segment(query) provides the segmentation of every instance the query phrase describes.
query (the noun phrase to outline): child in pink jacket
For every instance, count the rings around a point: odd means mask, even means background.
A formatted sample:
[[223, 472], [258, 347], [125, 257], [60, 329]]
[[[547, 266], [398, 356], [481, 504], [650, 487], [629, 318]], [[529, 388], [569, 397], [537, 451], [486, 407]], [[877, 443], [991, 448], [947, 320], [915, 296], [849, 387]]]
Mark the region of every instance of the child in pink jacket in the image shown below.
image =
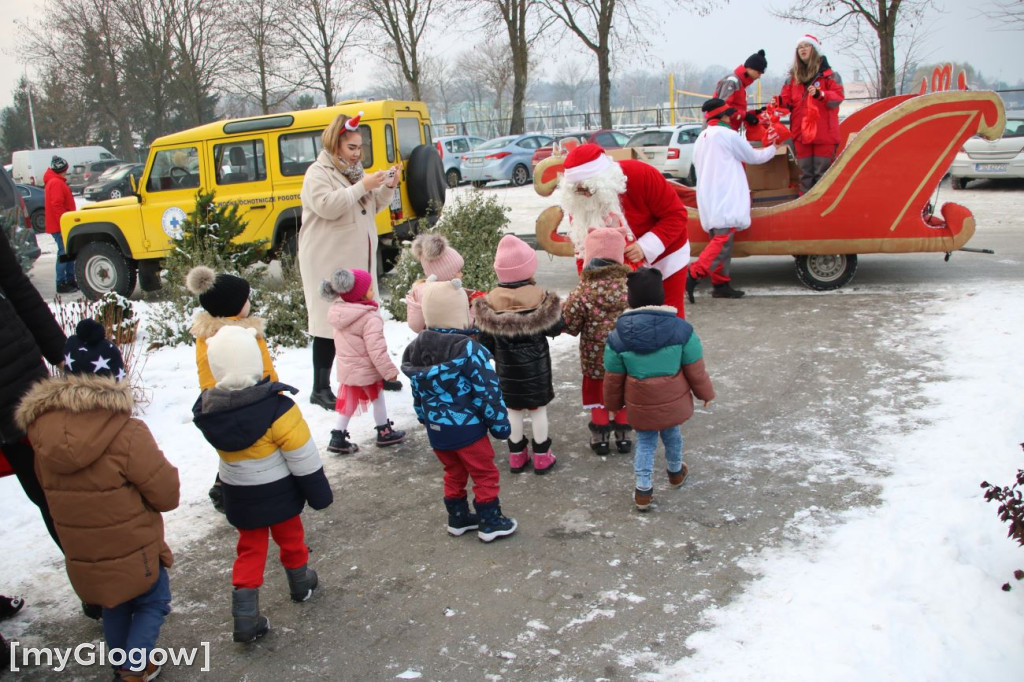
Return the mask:
[[321, 296], [333, 302], [328, 313], [328, 322], [334, 329], [337, 376], [340, 385], [336, 404], [337, 418], [327, 451], [338, 454], [350, 454], [358, 451], [358, 446], [349, 441], [348, 425], [352, 416], [371, 406], [375, 418], [377, 434], [376, 445], [381, 448], [405, 441], [406, 433], [393, 428], [393, 423], [389, 420], [383, 393], [383, 380], [394, 381], [398, 376], [398, 369], [389, 357], [383, 330], [383, 321], [378, 310], [378, 302], [374, 300], [371, 275], [367, 271], [358, 269], [337, 269], [329, 280], [322, 280], [320, 287]]

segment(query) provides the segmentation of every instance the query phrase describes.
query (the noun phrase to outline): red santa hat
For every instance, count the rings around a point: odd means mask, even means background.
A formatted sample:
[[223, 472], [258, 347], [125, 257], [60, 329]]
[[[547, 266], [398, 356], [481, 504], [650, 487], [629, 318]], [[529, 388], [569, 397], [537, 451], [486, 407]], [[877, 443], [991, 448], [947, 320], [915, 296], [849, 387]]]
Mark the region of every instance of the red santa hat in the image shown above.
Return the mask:
[[364, 113], [363, 111], [359, 111], [357, 115], [348, 119], [344, 125], [345, 130], [349, 132], [353, 132], [357, 131], [359, 126], [361, 117]]
[[811, 34], [804, 34], [799, 39], [797, 43], [797, 47], [805, 43], [809, 44], [815, 49], [818, 54], [822, 54], [822, 43], [819, 38]]
[[604, 149], [594, 143], [586, 143], [578, 146], [570, 151], [566, 156], [564, 164], [564, 177], [567, 182], [580, 183], [599, 175], [609, 168], [613, 162], [611, 158], [607, 156]]

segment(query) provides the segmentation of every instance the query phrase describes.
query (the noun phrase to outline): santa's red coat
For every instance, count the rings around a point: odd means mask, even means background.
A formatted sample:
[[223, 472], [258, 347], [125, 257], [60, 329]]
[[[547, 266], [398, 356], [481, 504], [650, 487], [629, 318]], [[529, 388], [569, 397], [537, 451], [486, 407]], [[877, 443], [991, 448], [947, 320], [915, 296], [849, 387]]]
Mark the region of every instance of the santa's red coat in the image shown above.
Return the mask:
[[666, 280], [686, 268], [690, 255], [687, 233], [687, 212], [676, 192], [653, 166], [641, 161], [629, 159], [618, 162], [626, 178], [626, 192], [620, 195], [620, 205], [627, 223], [647, 257], [647, 261], [660, 270]]

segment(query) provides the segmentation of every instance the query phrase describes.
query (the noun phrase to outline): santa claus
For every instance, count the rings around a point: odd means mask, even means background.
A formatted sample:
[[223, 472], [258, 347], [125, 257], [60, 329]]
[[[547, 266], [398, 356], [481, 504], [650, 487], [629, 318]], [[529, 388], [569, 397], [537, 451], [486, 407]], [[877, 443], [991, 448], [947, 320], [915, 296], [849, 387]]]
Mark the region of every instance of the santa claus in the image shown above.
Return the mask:
[[558, 185], [557, 200], [570, 217], [570, 236], [578, 254], [582, 253], [587, 232], [595, 228], [624, 227], [632, 238], [625, 251], [625, 258], [635, 264], [649, 265], [662, 272], [667, 304], [676, 308], [679, 317], [684, 317], [685, 270], [690, 258], [690, 249], [687, 236], [687, 212], [676, 192], [652, 165], [632, 159], [615, 162], [596, 144], [583, 144], [571, 150], [565, 158], [563, 176]]

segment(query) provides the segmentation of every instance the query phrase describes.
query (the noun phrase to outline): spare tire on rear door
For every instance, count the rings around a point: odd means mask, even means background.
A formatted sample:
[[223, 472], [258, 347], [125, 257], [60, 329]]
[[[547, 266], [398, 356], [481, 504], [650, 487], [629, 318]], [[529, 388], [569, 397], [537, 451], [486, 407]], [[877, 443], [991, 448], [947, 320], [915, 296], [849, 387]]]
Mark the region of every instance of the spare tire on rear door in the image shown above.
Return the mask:
[[407, 165], [407, 192], [411, 206], [418, 216], [426, 216], [438, 213], [444, 204], [447, 187], [447, 183], [441, 159], [434, 145], [419, 145], [412, 150]]

